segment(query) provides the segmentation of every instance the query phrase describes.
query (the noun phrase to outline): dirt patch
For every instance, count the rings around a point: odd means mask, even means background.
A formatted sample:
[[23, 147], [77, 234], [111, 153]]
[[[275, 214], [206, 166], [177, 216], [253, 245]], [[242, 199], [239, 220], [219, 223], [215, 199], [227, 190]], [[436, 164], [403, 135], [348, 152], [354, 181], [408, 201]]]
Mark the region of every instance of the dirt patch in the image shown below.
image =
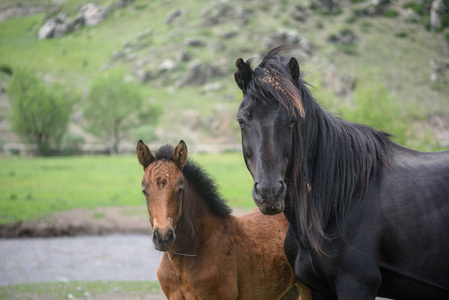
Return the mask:
[[130, 233], [149, 234], [151, 231], [147, 211], [145, 206], [130, 206], [128, 207], [113, 207], [90, 209], [78, 209], [56, 213], [50, 216], [44, 218], [23, 222], [19, 222], [0, 225], [0, 238], [35, 237], [50, 237], [69, 236], [92, 235], [102, 235], [116, 233], [132, 234]]

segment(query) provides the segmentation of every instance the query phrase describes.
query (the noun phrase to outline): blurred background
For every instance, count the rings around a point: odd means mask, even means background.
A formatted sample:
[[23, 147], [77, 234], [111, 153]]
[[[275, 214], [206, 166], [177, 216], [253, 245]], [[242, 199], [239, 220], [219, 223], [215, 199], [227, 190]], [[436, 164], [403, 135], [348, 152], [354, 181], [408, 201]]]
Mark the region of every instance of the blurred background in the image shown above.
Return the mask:
[[[236, 114], [242, 95], [233, 80], [236, 58], [254, 58], [255, 66], [267, 51], [280, 44], [295, 44], [291, 54], [298, 58], [301, 69], [316, 99], [328, 110], [346, 119], [370, 125], [377, 129], [392, 133], [396, 142], [421, 151], [449, 150], [449, 8], [446, 0], [315, 0], [306, 1], [280, 0], [221, 0], [217, 1], [153, 0], [0, 0], [0, 236], [4, 238], [85, 235], [113, 233], [149, 233], [145, 201], [140, 192], [141, 168], [134, 154], [136, 142], [141, 138], [154, 152], [160, 145], [185, 140], [192, 158], [206, 169], [216, 180], [223, 195], [238, 214], [255, 208], [251, 196], [252, 181], [242, 159]], [[0, 287], [0, 295], [15, 294], [17, 289]], [[8, 258], [0, 253], [3, 262]]]

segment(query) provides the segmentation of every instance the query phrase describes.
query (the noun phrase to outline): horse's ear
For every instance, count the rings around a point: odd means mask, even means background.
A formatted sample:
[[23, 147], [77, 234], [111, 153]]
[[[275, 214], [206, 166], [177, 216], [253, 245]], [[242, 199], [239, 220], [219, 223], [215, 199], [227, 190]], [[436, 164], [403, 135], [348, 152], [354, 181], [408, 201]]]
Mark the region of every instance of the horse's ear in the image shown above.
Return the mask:
[[241, 90], [245, 93], [248, 85], [251, 80], [252, 76], [252, 70], [249, 64], [244, 62], [242, 58], [238, 58], [235, 64], [238, 69], [234, 74], [234, 77], [237, 84]]
[[136, 151], [139, 162], [143, 167], [144, 171], [155, 159], [155, 158], [148, 147], [141, 141], [143, 140], [139, 140], [138, 145], [137, 143]]
[[181, 170], [183, 169], [187, 159], [187, 156], [188, 152], [187, 147], [184, 141], [182, 140], [181, 140], [174, 150], [173, 157], [174, 161], [178, 166]]
[[296, 83], [299, 79], [300, 75], [300, 70], [298, 62], [296, 58], [292, 57], [289, 62], [288, 65], [292, 78]]

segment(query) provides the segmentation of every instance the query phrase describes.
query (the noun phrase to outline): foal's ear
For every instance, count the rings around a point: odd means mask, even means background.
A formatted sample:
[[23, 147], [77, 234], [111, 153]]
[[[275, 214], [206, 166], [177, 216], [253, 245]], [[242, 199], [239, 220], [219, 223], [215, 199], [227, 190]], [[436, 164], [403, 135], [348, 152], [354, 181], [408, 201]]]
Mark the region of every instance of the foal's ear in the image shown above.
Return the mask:
[[244, 62], [242, 58], [238, 58], [235, 64], [238, 69], [234, 74], [234, 77], [237, 84], [241, 90], [245, 93], [248, 85], [251, 80], [252, 76], [252, 70], [249, 64]]
[[181, 140], [174, 150], [173, 157], [174, 161], [178, 166], [180, 169], [181, 170], [182, 170], [186, 162], [188, 152], [187, 147], [184, 141], [182, 140]]
[[291, 75], [294, 81], [295, 82], [299, 80], [300, 74], [300, 70], [298, 62], [296, 58], [292, 57], [289, 62], [288, 65], [290, 72]]
[[139, 162], [143, 167], [144, 171], [155, 159], [155, 158], [148, 147], [141, 141], [143, 140], [139, 140], [138, 145], [137, 143], [136, 151]]

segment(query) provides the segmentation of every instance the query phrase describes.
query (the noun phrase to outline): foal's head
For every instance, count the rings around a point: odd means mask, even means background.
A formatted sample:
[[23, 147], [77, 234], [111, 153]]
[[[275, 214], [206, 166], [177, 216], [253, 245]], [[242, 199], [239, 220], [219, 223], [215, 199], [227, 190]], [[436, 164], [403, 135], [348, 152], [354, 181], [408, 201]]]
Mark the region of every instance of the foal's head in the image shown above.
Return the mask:
[[170, 250], [174, 243], [176, 237], [175, 232], [177, 224], [181, 216], [184, 193], [184, 179], [182, 171], [186, 162], [187, 154], [187, 146], [182, 140], [169, 156], [159, 159], [155, 158], [148, 147], [141, 141], [139, 141], [136, 150], [138, 159], [144, 170], [142, 182], [142, 192], [146, 199], [150, 222], [153, 229], [153, 233], [152, 237], [154, 245], [157, 250], [164, 251]]

